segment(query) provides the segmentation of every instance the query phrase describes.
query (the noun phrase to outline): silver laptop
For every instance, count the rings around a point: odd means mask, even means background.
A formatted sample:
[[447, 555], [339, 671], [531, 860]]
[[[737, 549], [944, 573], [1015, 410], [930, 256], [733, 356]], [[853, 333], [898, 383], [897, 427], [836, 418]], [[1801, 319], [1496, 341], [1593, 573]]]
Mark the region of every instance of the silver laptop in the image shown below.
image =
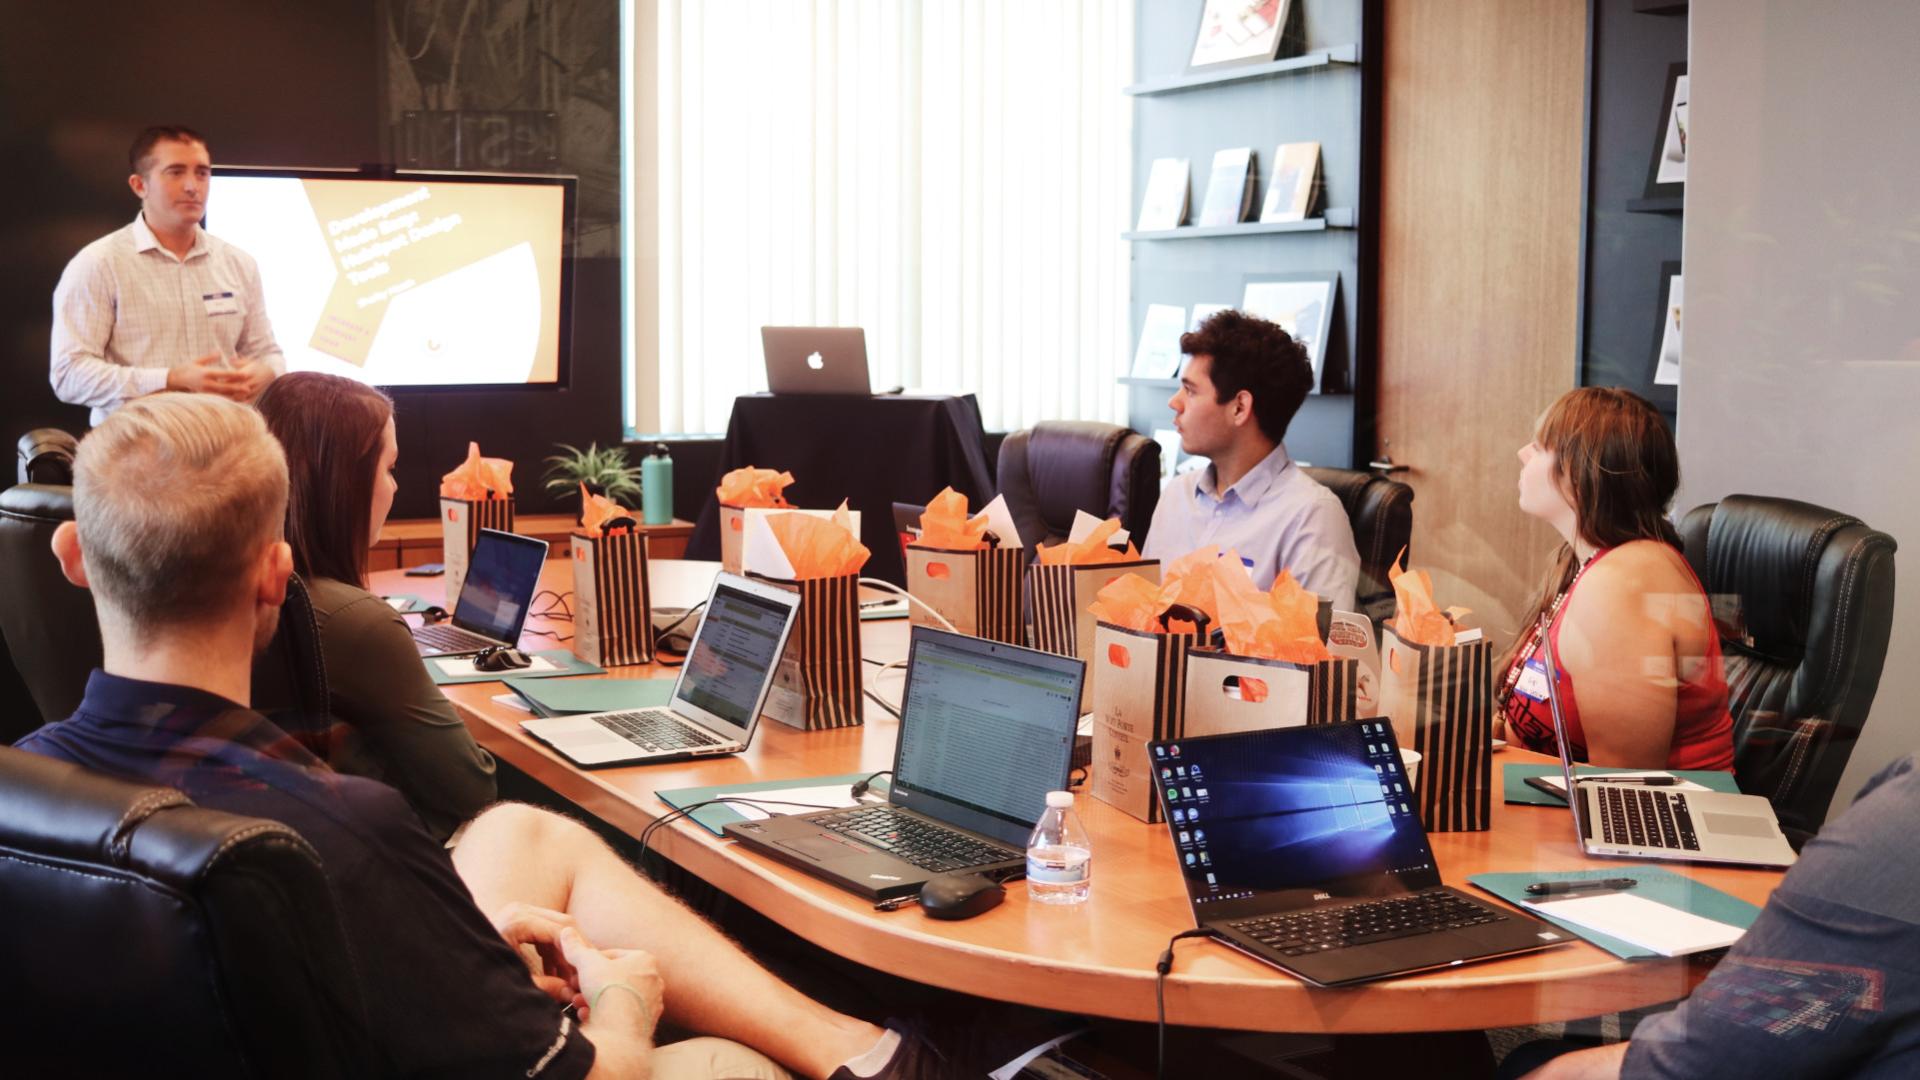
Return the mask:
[[776, 665], [783, 654], [799, 604], [799, 594], [729, 574], [717, 576], [666, 708], [626, 710], [522, 721], [521, 728], [579, 766], [598, 767], [737, 753], [747, 749], [771, 686]]
[[870, 396], [871, 390], [863, 328], [781, 327], [766, 326], [761, 329], [769, 390], [775, 394], [832, 394]]
[[420, 655], [438, 657], [472, 655], [495, 646], [516, 646], [524, 626], [550, 546], [545, 540], [484, 528], [478, 535], [450, 621], [410, 628]]
[[1575, 821], [1577, 839], [1587, 855], [1777, 866], [1788, 866], [1798, 858], [1781, 831], [1771, 804], [1759, 796], [1708, 791], [1682, 790], [1609, 780], [1605, 775], [1576, 777], [1557, 691], [1558, 676], [1556, 656], [1551, 640], [1543, 637], [1547, 696], [1565, 783]]

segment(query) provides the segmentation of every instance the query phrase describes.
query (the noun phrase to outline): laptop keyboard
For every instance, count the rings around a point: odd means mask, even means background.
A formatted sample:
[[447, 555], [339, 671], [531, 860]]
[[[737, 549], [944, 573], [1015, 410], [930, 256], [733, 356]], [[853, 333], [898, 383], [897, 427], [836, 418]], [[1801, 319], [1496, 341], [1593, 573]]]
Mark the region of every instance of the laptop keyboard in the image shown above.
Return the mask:
[[1020, 859], [1020, 852], [980, 841], [968, 835], [910, 815], [898, 813], [886, 806], [857, 807], [809, 819], [828, 829], [857, 839], [923, 869], [938, 873]]
[[475, 651], [499, 644], [486, 637], [446, 624], [433, 624], [413, 629], [413, 636], [417, 642], [430, 648], [444, 652]]
[[1602, 839], [1607, 843], [1678, 850], [1700, 850], [1700, 844], [1683, 794], [1640, 788], [1617, 786], [1602, 786], [1595, 789], [1599, 796], [1599, 821]]
[[1346, 905], [1331, 909], [1291, 912], [1234, 921], [1226, 925], [1289, 957], [1335, 950], [1388, 940], [1506, 920], [1507, 915], [1446, 890], [1431, 890], [1405, 896]]
[[722, 745], [722, 740], [682, 722], [667, 710], [644, 710], [595, 715], [593, 719], [608, 730], [649, 751], [675, 751]]

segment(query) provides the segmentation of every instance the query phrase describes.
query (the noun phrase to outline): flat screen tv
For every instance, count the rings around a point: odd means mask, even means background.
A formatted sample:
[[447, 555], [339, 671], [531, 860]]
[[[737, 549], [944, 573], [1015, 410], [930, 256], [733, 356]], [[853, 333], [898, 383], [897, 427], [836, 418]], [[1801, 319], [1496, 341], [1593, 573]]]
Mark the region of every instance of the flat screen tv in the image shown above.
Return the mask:
[[573, 177], [410, 171], [369, 173], [345, 170], [217, 166], [209, 193], [205, 229], [249, 253], [258, 262], [268, 315], [289, 370], [324, 371], [388, 388], [565, 387], [569, 371], [575, 184]]

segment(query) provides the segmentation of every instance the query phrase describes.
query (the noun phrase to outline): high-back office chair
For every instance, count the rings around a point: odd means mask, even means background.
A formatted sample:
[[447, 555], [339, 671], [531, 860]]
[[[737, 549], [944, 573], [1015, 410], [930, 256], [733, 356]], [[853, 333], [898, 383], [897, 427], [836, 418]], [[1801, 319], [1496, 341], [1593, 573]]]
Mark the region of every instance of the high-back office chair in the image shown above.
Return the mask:
[[70, 485], [72, 481], [72, 465], [78, 442], [68, 431], [52, 428], [41, 428], [29, 431], [20, 438], [16, 445], [18, 483]]
[[1734, 722], [1735, 772], [1742, 791], [1767, 796], [1795, 846], [1818, 831], [1868, 714], [1886, 657], [1894, 599], [1894, 539], [1853, 517], [1795, 500], [1734, 494], [1686, 513], [1680, 528], [1687, 559], [1716, 605]]
[[375, 1075], [363, 1003], [318, 856], [296, 832], [277, 823], [195, 807], [180, 791], [116, 780], [67, 763], [0, 746], [0, 971], [0, 1015], [16, 1037], [3, 1050], [10, 1076], [338, 1077]]
[[1031, 550], [1042, 544], [1059, 543], [1069, 534], [1076, 509], [1104, 518], [1117, 515], [1136, 543], [1143, 542], [1159, 497], [1160, 449], [1156, 442], [1124, 427], [1088, 421], [1044, 421], [1027, 430], [1010, 433], [1003, 442], [998, 459], [997, 484], [1025, 545]]
[[1396, 608], [1395, 593], [1387, 575], [1396, 558], [1410, 546], [1414, 492], [1408, 485], [1370, 473], [1337, 468], [1307, 467], [1303, 469], [1312, 479], [1329, 488], [1340, 500], [1349, 517], [1361, 563], [1355, 601], [1360, 613], [1369, 616], [1377, 628], [1394, 615]]

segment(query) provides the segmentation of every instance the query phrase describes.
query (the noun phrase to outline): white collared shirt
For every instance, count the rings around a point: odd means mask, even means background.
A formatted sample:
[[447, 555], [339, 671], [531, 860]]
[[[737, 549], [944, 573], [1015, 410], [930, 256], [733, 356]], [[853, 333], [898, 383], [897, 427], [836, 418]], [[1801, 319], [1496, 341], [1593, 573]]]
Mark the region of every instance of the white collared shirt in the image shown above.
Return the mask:
[[1360, 561], [1349, 518], [1337, 496], [1294, 464], [1282, 443], [1224, 492], [1218, 492], [1215, 466], [1180, 476], [1166, 487], [1157, 506], [1142, 554], [1166, 562], [1212, 544], [1238, 552], [1260, 590], [1268, 589], [1283, 567], [1307, 590], [1330, 601], [1337, 610], [1353, 611]]
[[194, 243], [184, 259], [164, 248], [140, 214], [131, 224], [87, 245], [69, 262], [53, 295], [50, 382], [59, 400], [93, 407], [90, 422], [95, 426], [126, 400], [165, 389], [168, 370], [212, 353], [264, 362], [281, 374], [286, 364], [269, 326], [257, 266], [252, 256], [196, 227]]

